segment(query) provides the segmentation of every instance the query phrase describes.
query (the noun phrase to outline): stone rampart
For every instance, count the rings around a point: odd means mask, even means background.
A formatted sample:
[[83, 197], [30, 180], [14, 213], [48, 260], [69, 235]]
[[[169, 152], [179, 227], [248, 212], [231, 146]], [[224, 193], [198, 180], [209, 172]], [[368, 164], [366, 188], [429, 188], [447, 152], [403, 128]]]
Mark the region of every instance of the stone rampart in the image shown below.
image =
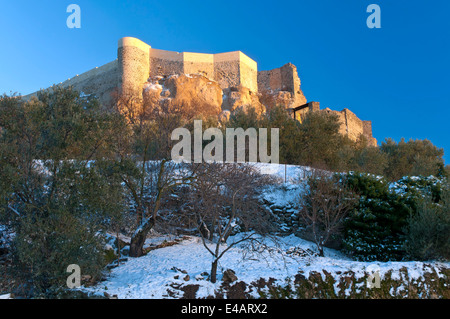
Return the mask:
[[258, 92], [257, 81], [257, 63], [239, 51], [215, 54], [208, 54], [185, 52], [181, 53], [177, 52], [161, 50], [152, 48], [150, 51], [150, 76], [157, 76], [177, 74], [202, 74], [210, 79], [218, 82], [222, 89], [233, 87], [243, 86], [254, 92]]
[[[74, 89], [87, 95], [93, 94], [96, 95], [101, 103], [108, 103], [111, 98], [111, 94], [116, 91], [119, 84], [119, 73], [120, 75], [118, 60], [116, 60], [76, 76], [56, 85], [63, 87], [73, 86]], [[23, 97], [27, 100], [33, 96], [37, 96], [37, 92], [36, 92]]]
[[[117, 91], [122, 94], [142, 97], [143, 86], [151, 76], [167, 76], [175, 74], [200, 74], [214, 81], [218, 82], [222, 89], [243, 86], [256, 93], [258, 89], [257, 82], [257, 63], [239, 51], [215, 54], [208, 54], [185, 52], [177, 52], [155, 49], [138, 39], [130, 37], [126, 37], [119, 40], [117, 53], [118, 59], [101, 67], [94, 69], [59, 84], [65, 86], [73, 85], [75, 89], [88, 94], [96, 94], [102, 103], [110, 102], [112, 92]], [[37, 94], [34, 93], [24, 97], [28, 98]]]
[[377, 146], [377, 141], [372, 135], [372, 125], [371, 121], [363, 121], [358, 118], [353, 112], [348, 109], [345, 109], [341, 111], [334, 111], [326, 107], [323, 111], [334, 114], [338, 117], [341, 124], [340, 129], [340, 134], [348, 136], [351, 140], [355, 141], [359, 140], [362, 135], [367, 139], [369, 145], [373, 146]]

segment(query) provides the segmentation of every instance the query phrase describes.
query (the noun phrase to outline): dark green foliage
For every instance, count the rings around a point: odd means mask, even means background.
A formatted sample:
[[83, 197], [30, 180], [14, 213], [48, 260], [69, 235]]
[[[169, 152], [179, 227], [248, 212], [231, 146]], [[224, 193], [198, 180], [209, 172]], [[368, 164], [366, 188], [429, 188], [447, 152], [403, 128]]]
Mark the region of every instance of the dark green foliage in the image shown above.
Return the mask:
[[397, 180], [404, 176], [445, 176], [449, 174], [448, 166], [444, 166], [443, 156], [444, 152], [427, 140], [411, 140], [407, 142], [403, 139], [398, 143], [389, 138], [379, 147], [368, 144], [367, 138], [361, 135], [357, 141], [352, 141], [347, 137], [340, 134], [340, 122], [336, 115], [325, 112], [309, 112], [303, 115], [301, 122], [293, 119], [283, 107], [273, 107], [265, 114], [259, 115], [250, 108], [247, 112], [240, 110], [234, 113], [226, 124], [227, 127], [257, 128], [280, 128], [280, 163], [308, 166], [341, 172], [350, 171], [359, 171], [374, 174], [382, 175], [392, 181]]
[[409, 204], [415, 207], [415, 205], [418, 201], [422, 200], [424, 196], [430, 196], [431, 200], [436, 203], [440, 201], [441, 199], [443, 188], [443, 183], [445, 183], [445, 179], [432, 176], [425, 177], [419, 176], [405, 176], [400, 179], [392, 184], [394, 188], [399, 190], [397, 192], [403, 196], [408, 200]]
[[0, 137], [0, 215], [12, 224], [16, 235], [14, 243], [16, 269], [20, 270], [17, 276], [30, 283], [36, 293], [43, 293], [57, 285], [65, 285], [66, 271], [68, 264], [79, 264], [84, 274], [97, 276], [103, 267], [101, 245], [101, 238], [96, 233], [104, 229], [103, 225], [118, 217], [123, 208], [123, 203], [120, 182], [110, 170], [109, 157], [112, 153], [109, 144], [112, 133], [124, 126], [119, 116], [100, 111], [98, 101], [79, 97], [79, 93], [70, 89], [54, 88], [53, 92], [41, 92], [37, 99], [25, 102], [15, 97], [3, 96], [0, 100], [0, 125], [2, 129]]
[[[347, 252], [360, 260], [399, 260], [417, 257], [418, 253], [424, 249], [428, 251], [428, 244], [434, 247], [439, 246], [445, 247], [444, 243], [449, 237], [448, 227], [445, 213], [439, 213], [446, 210], [438, 207], [445, 207], [445, 204], [435, 204], [439, 202], [446, 203], [443, 197], [448, 197], [447, 188], [442, 186], [442, 180], [432, 177], [425, 178], [415, 177], [405, 177], [394, 183], [390, 182], [384, 178], [368, 174], [352, 173], [342, 179], [360, 195], [359, 203], [355, 210], [350, 214], [345, 223], [344, 242]], [[444, 248], [437, 253], [442, 257], [449, 253], [444, 253]], [[424, 205], [424, 198], [428, 198], [429, 204]], [[419, 248], [424, 241], [428, 243], [425, 247]], [[423, 253], [421, 259], [425, 258]], [[412, 253], [417, 250], [417, 254]]]
[[363, 135], [360, 142], [356, 143], [348, 139], [338, 153], [339, 161], [339, 171], [357, 171], [379, 175], [383, 175], [387, 164], [387, 158], [386, 154], [382, 152], [380, 148], [375, 146], [370, 146], [365, 143]]
[[360, 195], [359, 204], [349, 216], [345, 223], [344, 242], [347, 251], [356, 258], [360, 260], [379, 260], [383, 261], [392, 260], [401, 260], [403, 256], [402, 246], [404, 234], [402, 230], [406, 223], [407, 218], [411, 212], [411, 210], [405, 199], [395, 193], [390, 191], [389, 184], [385, 179], [366, 174], [349, 174], [346, 178], [346, 183]]
[[244, 129], [251, 127], [257, 128], [280, 128], [279, 142], [280, 152], [280, 163], [305, 165], [321, 168], [337, 169], [339, 164], [338, 151], [347, 140], [339, 134], [339, 119], [334, 115], [322, 112], [307, 113], [303, 118], [302, 123], [292, 118], [284, 108], [280, 107], [273, 107], [266, 113], [259, 116], [251, 109], [247, 112], [239, 111], [232, 115], [225, 126], [234, 128], [241, 127]]
[[447, 187], [442, 193], [442, 198], [438, 204], [429, 196], [418, 201], [417, 212], [409, 216], [405, 230], [406, 235], [405, 248], [406, 252], [409, 258], [415, 260], [450, 259], [450, 191]]
[[450, 178], [450, 165], [446, 165], [443, 171], [443, 175], [448, 178]]
[[340, 161], [339, 170], [343, 171], [350, 170], [382, 175], [391, 181], [397, 180], [405, 176], [446, 176], [443, 157], [444, 153], [442, 149], [439, 149], [427, 140], [410, 140], [407, 142], [403, 139], [398, 143], [389, 138], [378, 147], [371, 146], [367, 145], [365, 139], [362, 135], [358, 142], [348, 142], [340, 149], [339, 154]]
[[242, 107], [238, 109], [233, 113], [232, 113], [226, 125], [227, 127], [232, 128], [242, 128], [245, 130], [249, 128], [256, 128], [260, 127], [260, 116], [256, 112], [254, 108], [249, 107], [246, 112]]
[[260, 122], [260, 127], [269, 129], [276, 128], [280, 129], [279, 143], [280, 157], [280, 163], [295, 163], [299, 160], [300, 152], [299, 145], [300, 147], [300, 123], [290, 117], [286, 110], [280, 107], [273, 107], [263, 116]]
[[343, 146], [346, 140], [339, 132], [340, 125], [338, 117], [336, 115], [323, 112], [309, 112], [302, 118], [302, 122], [300, 128], [300, 135], [298, 143], [301, 150], [299, 164], [309, 166], [334, 170], [339, 168], [338, 152]]
[[141, 123], [131, 125], [132, 133], [130, 143], [132, 146], [132, 153], [138, 156], [139, 160], [147, 161], [148, 160], [158, 160], [171, 158], [171, 149], [176, 142], [171, 140], [171, 135], [172, 131], [179, 127], [183, 127], [185, 123], [179, 115], [165, 114], [160, 114], [157, 118], [140, 122]]
[[279, 159], [281, 163], [293, 163], [297, 161], [299, 156], [299, 122], [291, 118], [286, 110], [280, 107], [272, 107], [267, 113], [260, 115], [257, 114], [253, 108], [249, 107], [247, 110], [239, 109], [233, 113], [225, 124], [225, 128], [241, 128], [245, 130], [249, 128], [254, 128], [257, 130], [260, 128], [267, 128], [269, 131], [267, 136], [269, 149], [267, 154], [271, 154], [270, 146], [271, 144], [271, 139], [270, 128], [279, 128], [279, 145], [280, 155]]
[[88, 274], [97, 280], [101, 275], [102, 268], [106, 265], [102, 253], [102, 241], [96, 234], [97, 229], [91, 221], [77, 218], [70, 213], [59, 210], [49, 214], [45, 219], [32, 216], [27, 216], [19, 220], [16, 227], [16, 235], [13, 248], [14, 276], [20, 278], [33, 287], [34, 295], [47, 294], [49, 290], [57, 288], [62, 289], [66, 288], [66, 278], [70, 274], [66, 272], [68, 266], [75, 263], [81, 267], [82, 274]]

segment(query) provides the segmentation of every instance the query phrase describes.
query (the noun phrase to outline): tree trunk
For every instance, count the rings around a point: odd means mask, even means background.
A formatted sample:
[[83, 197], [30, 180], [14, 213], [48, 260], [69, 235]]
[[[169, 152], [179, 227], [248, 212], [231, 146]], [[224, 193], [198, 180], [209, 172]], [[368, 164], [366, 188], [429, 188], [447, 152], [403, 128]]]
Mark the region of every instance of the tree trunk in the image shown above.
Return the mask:
[[218, 260], [216, 259], [212, 264], [211, 271], [210, 280], [212, 283], [216, 283], [217, 279], [217, 274]]
[[147, 219], [140, 227], [136, 232], [131, 239], [129, 256], [132, 257], [140, 257], [144, 255], [143, 248], [144, 244], [149, 231], [152, 229], [155, 224], [155, 220], [152, 216], [152, 218]]
[[319, 245], [318, 249], [319, 251], [319, 257], [324, 257], [324, 250], [323, 245]]

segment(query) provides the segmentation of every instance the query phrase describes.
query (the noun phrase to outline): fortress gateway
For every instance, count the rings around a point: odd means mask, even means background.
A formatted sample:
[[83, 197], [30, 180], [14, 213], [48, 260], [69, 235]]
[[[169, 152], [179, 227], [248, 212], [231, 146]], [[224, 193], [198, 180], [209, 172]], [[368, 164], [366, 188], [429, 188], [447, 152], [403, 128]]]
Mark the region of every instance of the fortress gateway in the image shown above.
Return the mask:
[[[119, 40], [116, 60], [71, 78], [59, 84], [64, 87], [71, 86], [82, 93], [96, 95], [103, 104], [111, 103], [114, 96], [120, 95], [144, 97], [149, 87], [158, 89], [156, 93], [163, 98], [176, 95], [180, 88], [164, 89], [164, 80], [173, 76], [186, 76], [204, 80], [200, 86], [196, 82], [193, 95], [199, 96], [203, 95], [207, 96], [214, 92], [211, 102], [219, 111], [229, 112], [246, 104], [259, 104], [262, 110], [264, 106], [282, 105], [288, 109], [295, 118], [301, 120], [301, 115], [308, 111], [320, 111], [320, 105], [317, 101], [308, 103], [301, 89], [301, 83], [296, 67], [289, 63], [279, 68], [268, 71], [258, 71], [257, 63], [246, 55], [239, 51], [215, 54], [209, 54], [182, 52], [182, 53], [156, 49], [136, 38], [126, 37]], [[358, 139], [362, 134], [366, 137], [371, 145], [376, 145], [376, 141], [372, 136], [371, 122], [358, 119], [354, 113], [347, 109], [338, 112], [327, 109], [322, 111], [336, 113], [341, 121], [341, 133], [354, 140]], [[34, 92], [25, 98], [36, 95]]]

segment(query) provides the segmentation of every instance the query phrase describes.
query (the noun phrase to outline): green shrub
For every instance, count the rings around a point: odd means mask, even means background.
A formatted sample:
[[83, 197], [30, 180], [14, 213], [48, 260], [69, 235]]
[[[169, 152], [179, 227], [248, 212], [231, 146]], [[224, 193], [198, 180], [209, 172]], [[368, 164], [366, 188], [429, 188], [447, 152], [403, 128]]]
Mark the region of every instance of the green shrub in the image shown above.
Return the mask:
[[363, 143], [355, 143], [351, 141], [347, 141], [347, 144], [339, 150], [339, 157], [340, 161], [339, 170], [346, 171], [352, 170], [357, 171], [374, 174], [383, 174], [386, 166], [387, 166], [387, 155], [381, 151], [379, 147], [373, 146], [369, 146]]
[[408, 200], [411, 205], [415, 206], [415, 204], [426, 196], [430, 196], [432, 201], [436, 203], [441, 200], [442, 187], [444, 178], [439, 178], [432, 176], [425, 177], [421, 176], [406, 176], [391, 184], [391, 188], [398, 194], [404, 197]]
[[62, 289], [66, 288], [66, 279], [71, 274], [66, 272], [68, 265], [75, 264], [80, 266], [82, 275], [88, 275], [98, 279], [106, 264], [101, 253], [103, 245], [101, 237], [96, 236], [95, 230], [86, 223], [67, 212], [57, 211], [43, 218], [28, 217], [21, 220], [17, 228], [17, 235], [15, 239], [13, 252], [16, 276], [29, 284], [33, 291], [32, 297], [46, 294], [54, 288]]
[[449, 205], [450, 199], [448, 190], [445, 190], [442, 195], [442, 199], [439, 203], [435, 203], [430, 197], [426, 197], [418, 202], [416, 214], [411, 214], [407, 221], [407, 225], [405, 228], [406, 237], [405, 244], [405, 249], [407, 254], [410, 259], [419, 260], [444, 259], [448, 260], [450, 257], [450, 214]]
[[389, 260], [401, 260], [404, 254], [403, 249], [403, 228], [410, 213], [411, 209], [403, 197], [390, 190], [388, 182], [382, 178], [367, 174], [349, 174], [346, 178], [346, 183], [356, 191], [360, 196], [359, 202], [357, 206], [349, 215], [344, 224], [344, 242], [345, 250], [356, 258], [363, 261], [378, 260], [386, 261]]
[[[445, 219], [448, 213], [436, 213], [440, 211], [449, 211], [444, 208], [448, 196], [447, 187], [443, 187], [442, 179], [432, 177], [405, 177], [394, 183], [388, 182], [385, 178], [368, 174], [351, 173], [343, 178], [346, 183], [356, 191], [360, 196], [358, 205], [349, 215], [344, 224], [344, 244], [346, 252], [362, 261], [378, 260], [383, 261], [417, 258], [417, 254], [412, 252], [416, 249], [421, 259], [425, 258], [427, 252], [419, 253], [422, 249], [416, 248], [425, 243], [432, 247], [422, 247], [429, 253], [433, 252], [430, 256], [442, 256], [445, 249], [443, 243], [448, 240], [449, 234], [445, 225]], [[436, 253], [435, 246], [443, 246], [442, 250]], [[429, 203], [424, 206], [424, 198], [429, 198]]]

